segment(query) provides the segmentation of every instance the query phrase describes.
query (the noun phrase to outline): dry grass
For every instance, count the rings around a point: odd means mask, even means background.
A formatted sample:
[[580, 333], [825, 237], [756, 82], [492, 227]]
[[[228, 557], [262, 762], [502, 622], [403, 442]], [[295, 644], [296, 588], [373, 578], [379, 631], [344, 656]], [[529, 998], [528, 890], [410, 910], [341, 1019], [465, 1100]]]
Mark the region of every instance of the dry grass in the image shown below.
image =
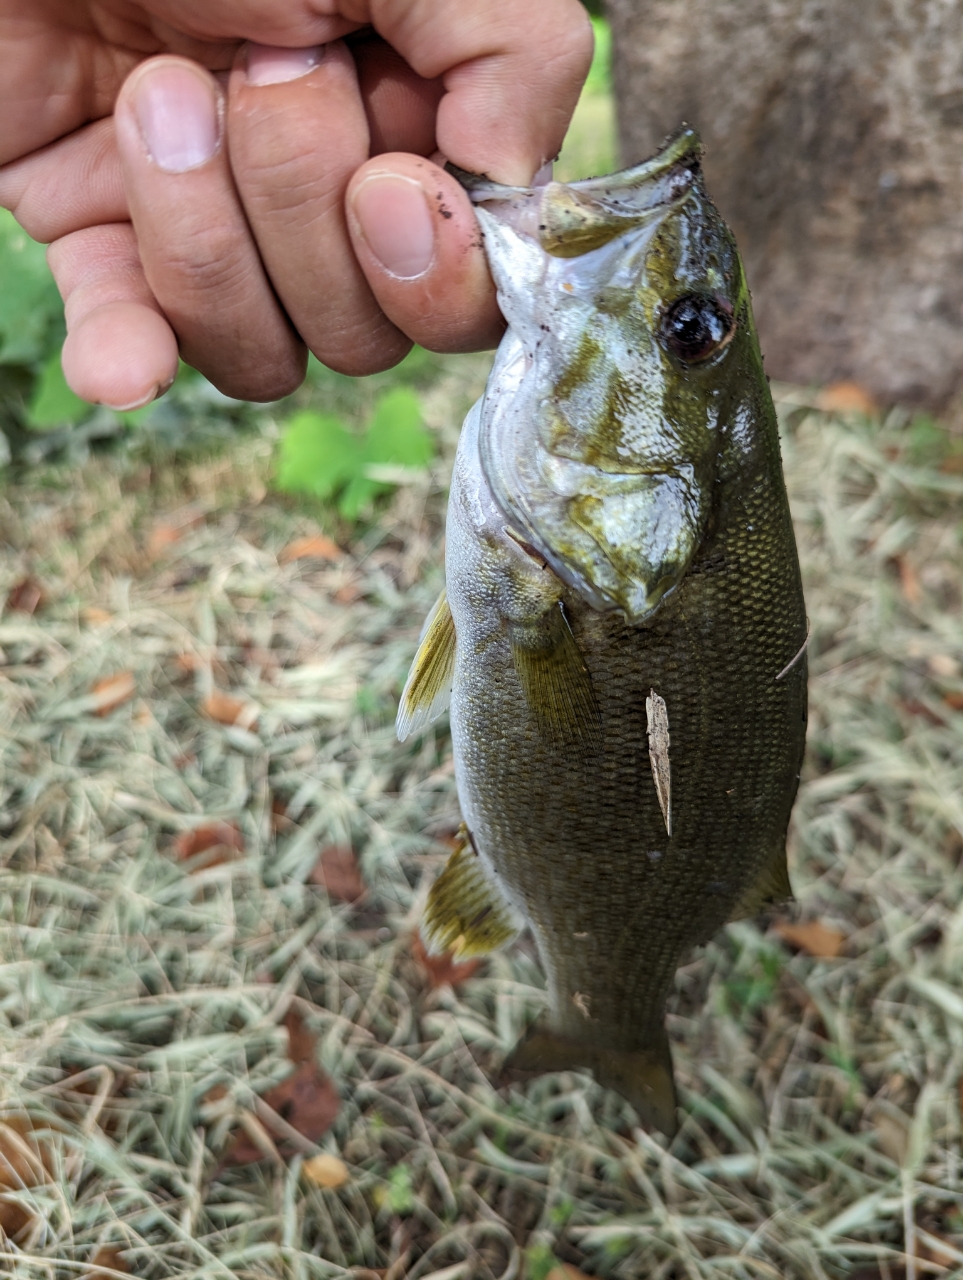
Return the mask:
[[[0, 620], [3, 720], [0, 732], [0, 1113], [14, 1124], [0, 1150], [26, 1150], [3, 1202], [10, 1235], [0, 1247], [3, 1274], [53, 1280], [125, 1267], [139, 1277], [339, 1277], [351, 1268], [391, 1268], [390, 1278], [545, 1276], [556, 1257], [601, 1277], [705, 1278], [963, 1275], [959, 1075], [963, 1069], [963, 793], [963, 677], [961, 476], [940, 467], [944, 438], [812, 412], [784, 390], [785, 454], [807, 583], [813, 678], [809, 757], [790, 850], [800, 919], [819, 919], [847, 936], [839, 959], [794, 955], [765, 921], [734, 925], [681, 969], [669, 1019], [688, 1119], [669, 1151], [638, 1130], [629, 1107], [579, 1074], [554, 1075], [499, 1094], [486, 1075], [542, 1003], [541, 978], [526, 944], [491, 958], [464, 987], [429, 989], [410, 952], [411, 930], [457, 814], [445, 728], [403, 748], [392, 739], [393, 709], [421, 621], [439, 585], [445, 469], [406, 489], [341, 562], [277, 561], [283, 546], [315, 528], [307, 516], [267, 495], [272, 431], [244, 440], [230, 456], [153, 475], [117, 458], [48, 472], [0, 498], [4, 592], [29, 571], [47, 593], [37, 614], [7, 611]], [[257, 1117], [257, 1097], [287, 1071], [282, 1020], [293, 1004], [319, 1034], [319, 1058], [342, 1092], [341, 1114], [318, 1148], [240, 1168], [222, 1163], [231, 1128]], [[461, 415], [484, 377], [484, 358], [458, 358], [425, 398], [449, 461]], [[358, 910], [335, 903], [307, 879], [322, 845], [352, 844], [371, 892]], [[216, 819], [239, 823], [245, 849], [237, 858], [194, 872], [172, 854], [176, 835]], [[302, 1161], [320, 1148], [345, 1160], [351, 1180], [331, 1191], [301, 1177]], [[133, 673], [134, 696], [100, 716], [91, 687], [117, 672]], [[235, 696], [248, 712], [238, 725], [221, 726], [202, 712], [214, 689]]]

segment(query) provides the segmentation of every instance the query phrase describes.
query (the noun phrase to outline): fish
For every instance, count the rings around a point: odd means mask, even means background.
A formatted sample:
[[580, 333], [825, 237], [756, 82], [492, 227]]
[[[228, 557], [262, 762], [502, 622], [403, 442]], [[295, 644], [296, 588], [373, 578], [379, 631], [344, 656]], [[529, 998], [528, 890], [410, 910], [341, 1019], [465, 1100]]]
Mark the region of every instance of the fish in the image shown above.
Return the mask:
[[397, 734], [404, 741], [448, 710], [462, 826], [449, 862], [430, 889], [420, 929], [429, 949], [471, 957], [506, 945], [524, 929], [531, 929], [547, 982], [547, 1009], [508, 1055], [505, 1078], [559, 1070], [588, 1071], [631, 1103], [645, 1126], [671, 1136], [678, 1125], [678, 1098], [665, 1019], [666, 1001], [682, 958], [727, 923], [791, 899], [785, 841], [804, 751], [807, 710], [807, 618], [773, 407], [737, 246], [704, 187], [699, 135], [683, 126], [649, 161], [606, 177], [522, 188], [459, 172], [474, 204], [507, 327], [482, 396], [465, 419], [454, 465], [447, 516], [444, 590], [427, 620], [398, 709]]

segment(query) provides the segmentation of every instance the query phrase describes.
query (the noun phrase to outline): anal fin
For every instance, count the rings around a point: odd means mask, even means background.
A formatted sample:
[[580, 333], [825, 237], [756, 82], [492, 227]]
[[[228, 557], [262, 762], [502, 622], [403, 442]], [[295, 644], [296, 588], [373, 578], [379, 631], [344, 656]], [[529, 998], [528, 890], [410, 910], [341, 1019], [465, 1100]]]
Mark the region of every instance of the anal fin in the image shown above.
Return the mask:
[[514, 912], [488, 874], [473, 847], [466, 827], [462, 823], [457, 844], [443, 871], [431, 888], [421, 925], [421, 932], [429, 953], [453, 952], [460, 959], [488, 953], [510, 942], [521, 931]]
[[730, 918], [736, 920], [754, 916], [765, 909], [781, 905], [791, 900], [794, 896], [789, 877], [785, 844], [783, 845], [770, 858], [739, 901]]
[[513, 659], [526, 701], [540, 733], [548, 745], [557, 750], [576, 747], [588, 755], [596, 754], [601, 746], [601, 719], [591, 677], [560, 602], [532, 623], [510, 623], [509, 634]]
[[606, 1048], [596, 1043], [576, 1040], [554, 1031], [541, 1019], [516, 1046], [503, 1066], [503, 1075], [508, 1078], [567, 1070], [590, 1070], [600, 1084], [617, 1092], [633, 1106], [646, 1127], [659, 1131], [671, 1138], [677, 1130], [677, 1099], [670, 1047], [663, 1027], [650, 1045], [632, 1050]]
[[443, 589], [424, 624], [420, 642], [402, 694], [396, 719], [396, 736], [402, 741], [430, 724], [448, 708], [454, 672], [456, 639], [454, 625], [446, 594]]

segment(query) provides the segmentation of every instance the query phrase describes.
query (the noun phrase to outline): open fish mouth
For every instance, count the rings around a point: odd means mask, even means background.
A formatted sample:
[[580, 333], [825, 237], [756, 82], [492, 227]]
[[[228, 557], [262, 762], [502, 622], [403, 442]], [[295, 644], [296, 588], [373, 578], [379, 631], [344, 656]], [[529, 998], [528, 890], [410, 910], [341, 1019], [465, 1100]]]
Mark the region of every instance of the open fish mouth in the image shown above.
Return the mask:
[[733, 241], [703, 189], [700, 169], [701, 145], [694, 129], [681, 129], [650, 161], [606, 178], [531, 188], [505, 187], [459, 173], [475, 204], [509, 333], [499, 350], [485, 394], [479, 436], [482, 471], [509, 524], [544, 557], [561, 579], [599, 611], [620, 610], [629, 622], [644, 622], [682, 579], [706, 531], [719, 438], [727, 411], [727, 369], [737, 342], [745, 288]]

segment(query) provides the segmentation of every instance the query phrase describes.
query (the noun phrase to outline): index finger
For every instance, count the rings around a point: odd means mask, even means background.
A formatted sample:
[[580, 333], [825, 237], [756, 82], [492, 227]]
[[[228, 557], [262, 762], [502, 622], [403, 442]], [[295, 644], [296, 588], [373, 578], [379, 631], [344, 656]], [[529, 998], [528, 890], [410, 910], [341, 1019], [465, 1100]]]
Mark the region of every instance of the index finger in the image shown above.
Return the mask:
[[339, 7], [345, 14], [368, 10], [368, 19], [381, 36], [397, 49], [417, 73], [426, 79], [441, 78], [446, 91], [438, 107], [436, 138], [438, 149], [458, 166], [472, 172], [483, 172], [499, 183], [527, 185], [541, 166], [557, 156], [591, 61], [594, 37], [586, 11], [579, 0], [539, 0], [522, 4], [500, 0], [341, 0]]

